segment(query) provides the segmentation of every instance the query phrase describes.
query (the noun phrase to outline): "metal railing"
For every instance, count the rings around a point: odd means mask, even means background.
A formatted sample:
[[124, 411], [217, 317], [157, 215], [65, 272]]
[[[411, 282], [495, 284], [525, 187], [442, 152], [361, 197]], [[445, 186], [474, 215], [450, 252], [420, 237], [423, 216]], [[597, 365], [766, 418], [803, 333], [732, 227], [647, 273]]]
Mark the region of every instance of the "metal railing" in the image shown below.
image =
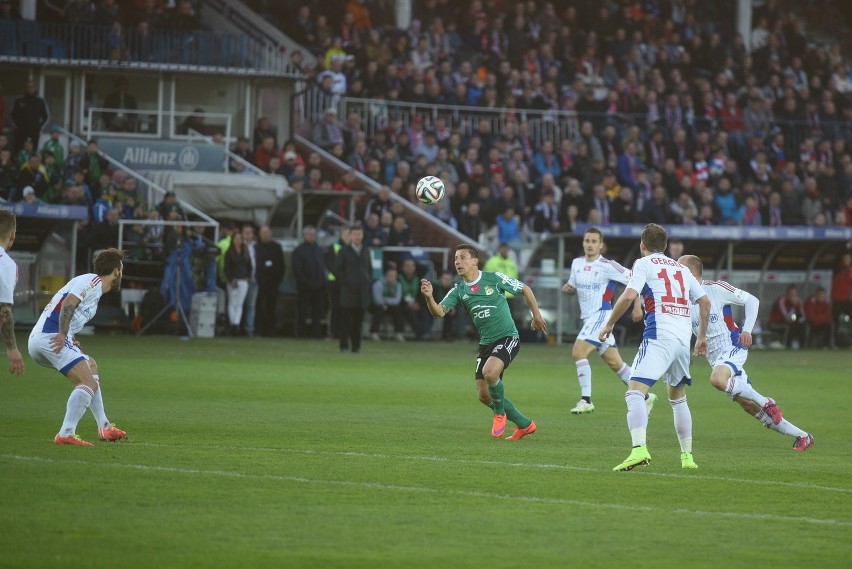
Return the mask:
[[134, 28], [122, 29], [120, 36], [109, 26], [104, 26], [23, 21], [1, 21], [0, 26], [0, 60], [21, 61], [46, 60], [78, 65], [119, 65], [127, 67], [168, 68], [205, 71], [220, 70], [236, 73], [299, 77], [303, 75], [291, 65], [284, 65], [277, 59], [270, 56], [268, 45], [248, 35], [240, 33], [225, 33], [200, 30], [189, 31], [153, 29], [144, 36]]
[[[165, 196], [167, 190], [136, 172], [119, 161], [109, 156], [102, 151], [98, 151], [98, 155], [104, 159], [115, 168], [122, 170], [135, 179], [147, 190], [146, 200], [148, 205], [154, 203], [154, 197], [161, 199]], [[179, 205], [187, 212], [197, 216], [206, 222], [214, 224], [216, 227], [214, 232], [218, 240], [218, 222], [208, 215], [194, 206], [188, 203], [178, 199]], [[73, 133], [63, 128], [59, 128], [62, 134], [79, 143], [85, 148], [87, 142], [77, 136]]]
[[379, 248], [384, 252], [408, 253], [414, 256], [419, 256], [423, 253], [430, 254], [437, 254], [441, 255], [442, 259], [441, 269], [449, 267], [448, 262], [450, 257], [451, 249], [447, 247], [438, 247], [404, 246], [384, 246]]
[[238, 0], [204, 0], [204, 5], [210, 9], [205, 10], [205, 19], [213, 21], [223, 28], [231, 29], [251, 39], [258, 47], [258, 54], [263, 69], [291, 76], [303, 76], [302, 71], [290, 62], [290, 54], [298, 50], [303, 54], [302, 64], [304, 68], [316, 67], [316, 57], [307, 49], [297, 43], [279, 29], [263, 18], [244, 3]]
[[[432, 216], [401, 196], [391, 193], [391, 200], [402, 204], [406, 215], [421, 219], [430, 224], [437, 224], [444, 233], [451, 236], [455, 242], [470, 242], [466, 236]], [[348, 171], [352, 168], [332, 155], [326, 152], [304, 137], [297, 135], [293, 138], [297, 143], [303, 145], [307, 148], [320, 154], [325, 161], [340, 171]], [[377, 194], [382, 185], [357, 170], [353, 172], [360, 186], [373, 194]]]
[[[164, 139], [164, 124], [168, 122], [167, 139], [191, 141], [195, 137], [207, 141], [209, 137], [192, 126], [183, 124], [188, 117], [198, 117], [202, 122], [204, 127], [212, 131], [221, 132], [226, 143], [231, 141], [231, 128], [233, 116], [227, 113], [183, 111], [148, 109], [120, 109], [100, 107], [91, 107], [87, 108], [86, 120], [82, 130], [90, 137], [101, 137], [118, 136], [125, 138]], [[210, 124], [203, 121], [213, 120]]]
[[[526, 123], [527, 135], [535, 150], [548, 139], [558, 146], [563, 139], [577, 141], [580, 124], [587, 121], [592, 123], [597, 134], [606, 125], [616, 126], [619, 142], [630, 126], [638, 126], [646, 136], [652, 128], [660, 128], [668, 134], [668, 129], [658, 124], [649, 125], [646, 113], [608, 113], [561, 110], [545, 110], [443, 105], [334, 96], [313, 85], [291, 96], [291, 132], [310, 136], [309, 131], [329, 107], [336, 108], [341, 123], [348, 114], [357, 114], [369, 141], [378, 130], [386, 128], [391, 119], [398, 119], [401, 127], [408, 128], [417, 116], [422, 119], [424, 128], [433, 128], [438, 117], [443, 118], [449, 131], [457, 130], [464, 136], [477, 134], [481, 122], [489, 123], [491, 137], [506, 134], [511, 136], [517, 132], [519, 123]], [[761, 133], [764, 138], [769, 137], [774, 127], [784, 134], [788, 151], [795, 152], [806, 138], [852, 138], [852, 126], [841, 121], [824, 121], [818, 125], [799, 120], [786, 120], [774, 118], [767, 132]], [[692, 123], [682, 124], [688, 133], [710, 128], [711, 124], [697, 117]], [[738, 131], [744, 142], [752, 134]]]
[[424, 127], [434, 126], [438, 117], [445, 118], [447, 128], [451, 131], [457, 129], [463, 135], [471, 135], [480, 132], [480, 124], [484, 122], [490, 126], [488, 132], [495, 136], [501, 133], [506, 133], [522, 122], [527, 122], [529, 139], [537, 142], [550, 140], [558, 144], [564, 137], [573, 140], [578, 136], [580, 117], [576, 111], [554, 110], [539, 110], [504, 108], [491, 108], [443, 105], [428, 105], [395, 101], [391, 102], [381, 100], [344, 97], [337, 102], [339, 117], [345, 117], [353, 113], [360, 117], [362, 126], [370, 139], [377, 130], [386, 128], [391, 118], [398, 118], [402, 127], [409, 128], [416, 117], [423, 120]]
[[[152, 220], [120, 219], [118, 222], [119, 226], [118, 249], [123, 251], [126, 246], [136, 243], [125, 240], [126, 230], [135, 225], [139, 225], [143, 227], [158, 227], [163, 228], [167, 227], [182, 228], [188, 228], [213, 229], [213, 236], [211, 240], [213, 244], [218, 243], [218, 236], [219, 224], [214, 221], [174, 221]], [[157, 250], [161, 250], [167, 245], [160, 240], [148, 242], [144, 244], [145, 249]], [[199, 235], [203, 237], [203, 234], [196, 232]]]
[[[237, 162], [243, 166], [245, 171], [241, 172], [260, 176], [266, 176], [269, 174], [226, 148], [229, 141], [225, 138], [225, 154], [224, 171], [229, 173], [229, 165], [232, 160]], [[209, 137], [191, 128], [189, 130], [189, 141], [192, 142], [198, 138], [207, 144], [215, 146], [217, 145], [213, 138]]]

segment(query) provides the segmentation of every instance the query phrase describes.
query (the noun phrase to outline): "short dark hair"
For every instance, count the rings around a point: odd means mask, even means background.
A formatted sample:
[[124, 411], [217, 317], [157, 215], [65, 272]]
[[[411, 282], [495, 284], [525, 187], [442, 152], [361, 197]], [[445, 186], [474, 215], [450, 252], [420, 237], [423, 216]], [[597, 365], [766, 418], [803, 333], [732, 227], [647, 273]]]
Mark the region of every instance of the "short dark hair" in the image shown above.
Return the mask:
[[468, 250], [471, 258], [479, 259], [479, 252], [473, 245], [467, 244], [461, 244], [456, 247], [456, 251]]
[[584, 231], [584, 235], [587, 234], [591, 233], [596, 234], [599, 236], [601, 242], [605, 241], [602, 233], [601, 230], [596, 227], [589, 227]]
[[645, 245], [646, 249], [652, 252], [662, 252], [666, 249], [667, 243], [667, 232], [662, 226], [652, 223], [650, 223], [645, 226], [642, 233], [641, 240]]
[[103, 276], [111, 274], [116, 268], [121, 268], [124, 257], [124, 253], [116, 248], [111, 248], [100, 251], [95, 257], [93, 261], [93, 266], [95, 273], [99, 276]]
[[16, 227], [16, 214], [10, 210], [2, 209], [0, 212], [0, 239], [8, 239]]

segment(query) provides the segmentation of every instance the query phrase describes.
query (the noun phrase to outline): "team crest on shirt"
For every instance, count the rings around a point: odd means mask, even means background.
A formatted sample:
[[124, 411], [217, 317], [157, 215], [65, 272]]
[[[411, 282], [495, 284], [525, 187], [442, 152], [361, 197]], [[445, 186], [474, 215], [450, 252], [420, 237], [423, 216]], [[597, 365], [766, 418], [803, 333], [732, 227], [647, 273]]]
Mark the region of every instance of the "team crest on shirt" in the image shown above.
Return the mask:
[[716, 314], [711, 314], [709, 318], [709, 322], [712, 323], [716, 323], [718, 320], [718, 318]]
[[492, 287], [488, 286], [486, 286], [485, 289], [485, 294], [488, 295], [492, 295], [495, 291]]

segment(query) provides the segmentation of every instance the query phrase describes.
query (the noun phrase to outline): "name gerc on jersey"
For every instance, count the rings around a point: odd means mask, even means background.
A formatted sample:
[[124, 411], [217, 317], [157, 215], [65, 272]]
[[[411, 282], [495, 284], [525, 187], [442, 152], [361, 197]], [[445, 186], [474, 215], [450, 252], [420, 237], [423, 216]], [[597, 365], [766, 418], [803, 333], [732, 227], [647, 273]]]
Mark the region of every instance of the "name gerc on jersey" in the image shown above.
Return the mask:
[[641, 295], [645, 305], [645, 324], [644, 339], [674, 339], [687, 344], [691, 335], [691, 305], [699, 298], [707, 294], [686, 267], [659, 253], [653, 253], [634, 262], [631, 278], [627, 286]]

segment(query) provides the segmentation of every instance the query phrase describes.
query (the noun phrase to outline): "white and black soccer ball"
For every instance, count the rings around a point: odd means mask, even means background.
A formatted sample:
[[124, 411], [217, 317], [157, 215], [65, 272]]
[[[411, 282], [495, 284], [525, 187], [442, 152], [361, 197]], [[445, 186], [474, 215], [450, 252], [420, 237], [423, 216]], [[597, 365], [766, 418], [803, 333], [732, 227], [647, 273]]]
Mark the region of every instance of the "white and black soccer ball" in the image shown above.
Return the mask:
[[416, 196], [419, 201], [426, 204], [434, 204], [438, 202], [444, 197], [445, 189], [444, 183], [438, 178], [433, 176], [427, 176], [420, 179], [416, 187]]

